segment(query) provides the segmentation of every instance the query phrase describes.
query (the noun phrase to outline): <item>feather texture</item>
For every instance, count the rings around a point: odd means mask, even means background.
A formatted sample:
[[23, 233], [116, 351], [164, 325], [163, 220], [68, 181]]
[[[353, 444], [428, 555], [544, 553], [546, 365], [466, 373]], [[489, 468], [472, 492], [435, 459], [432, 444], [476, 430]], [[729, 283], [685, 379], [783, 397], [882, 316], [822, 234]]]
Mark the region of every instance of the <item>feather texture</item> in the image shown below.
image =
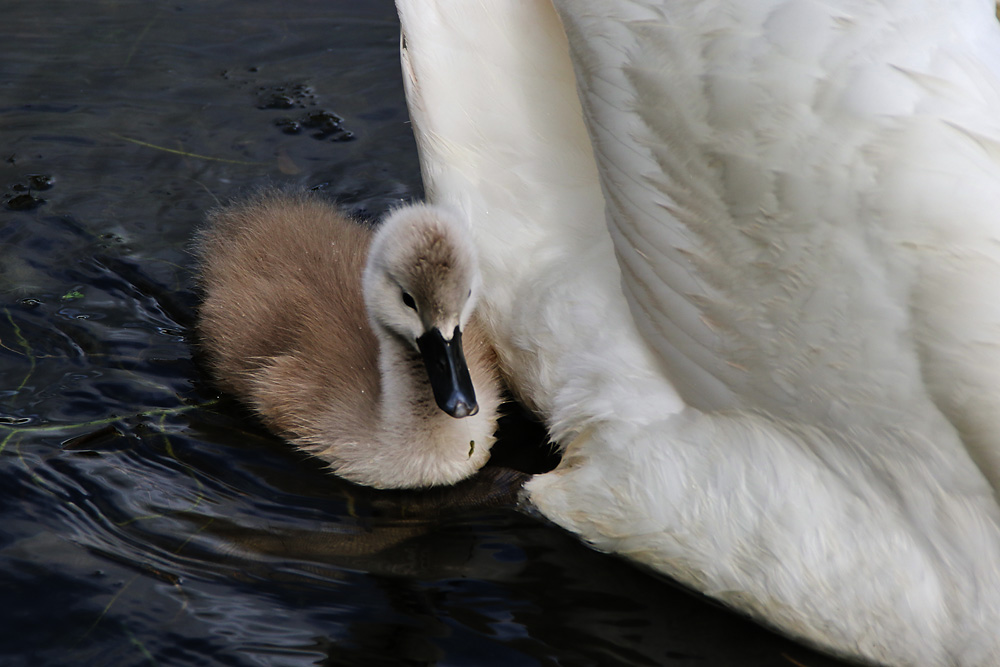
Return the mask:
[[1000, 390], [1000, 216], [1000, 32], [990, 2], [820, 2], [812, 0], [555, 0], [554, 4], [523, 1], [397, 0], [404, 32], [404, 74], [428, 191], [435, 200], [460, 207], [471, 220], [483, 260], [485, 320], [511, 384], [544, 418], [565, 452], [561, 466], [527, 484], [528, 499], [546, 516], [603, 550], [615, 552], [677, 578], [805, 641], [857, 659], [905, 665], [987, 665], [1000, 663], [1000, 528]]

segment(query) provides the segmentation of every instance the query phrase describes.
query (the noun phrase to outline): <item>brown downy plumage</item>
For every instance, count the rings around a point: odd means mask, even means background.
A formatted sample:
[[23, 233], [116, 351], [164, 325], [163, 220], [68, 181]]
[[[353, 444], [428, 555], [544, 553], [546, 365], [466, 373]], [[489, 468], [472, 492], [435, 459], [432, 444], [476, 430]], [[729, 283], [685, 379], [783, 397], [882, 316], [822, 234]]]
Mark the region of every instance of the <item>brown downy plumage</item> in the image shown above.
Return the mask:
[[501, 390], [495, 356], [472, 316], [480, 281], [475, 251], [461, 222], [440, 208], [418, 204], [396, 209], [375, 232], [349, 220], [332, 206], [308, 195], [270, 192], [213, 212], [198, 241], [205, 298], [200, 311], [200, 333], [218, 383], [251, 405], [271, 428], [296, 446], [329, 462], [334, 471], [351, 481], [382, 488], [418, 487], [453, 483], [475, 473], [486, 461], [493, 442]]

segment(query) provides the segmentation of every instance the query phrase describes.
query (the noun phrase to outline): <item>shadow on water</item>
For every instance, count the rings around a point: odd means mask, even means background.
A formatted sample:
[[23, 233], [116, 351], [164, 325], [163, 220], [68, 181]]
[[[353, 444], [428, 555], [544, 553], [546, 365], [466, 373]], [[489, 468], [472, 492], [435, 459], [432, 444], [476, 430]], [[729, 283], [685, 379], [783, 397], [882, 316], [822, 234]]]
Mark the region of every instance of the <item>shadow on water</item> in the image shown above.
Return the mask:
[[[281, 2], [203, 0], [163, 4], [134, 0], [54, 1], [43, 4], [7, 3], [0, 86], [0, 511], [0, 594], [3, 600], [0, 664], [9, 665], [826, 665], [835, 664], [704, 601], [584, 546], [554, 527], [509, 508], [481, 490], [511, 488], [496, 469], [452, 490], [417, 493], [377, 493], [338, 480], [265, 433], [247, 414], [207, 385], [192, 350], [191, 322], [196, 296], [187, 244], [207, 208], [265, 183], [320, 188], [360, 217], [376, 217], [391, 204], [420, 196], [419, 172], [399, 80], [395, 13], [390, 0]], [[535, 435], [509, 430], [505, 439], [514, 451]]]

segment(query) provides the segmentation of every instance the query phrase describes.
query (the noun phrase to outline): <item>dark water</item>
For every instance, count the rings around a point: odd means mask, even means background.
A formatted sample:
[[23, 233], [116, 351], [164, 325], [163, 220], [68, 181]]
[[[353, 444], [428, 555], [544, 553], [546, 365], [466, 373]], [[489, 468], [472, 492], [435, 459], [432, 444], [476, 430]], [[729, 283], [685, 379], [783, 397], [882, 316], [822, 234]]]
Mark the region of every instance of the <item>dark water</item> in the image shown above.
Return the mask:
[[303, 2], [62, 0], [2, 4], [0, 18], [0, 342], [0, 665], [833, 665], [829, 661], [617, 560], [591, 551], [554, 527], [510, 510], [467, 507], [459, 495], [377, 493], [342, 483], [282, 445], [209, 385], [193, 353], [192, 312], [196, 299], [187, 244], [205, 209], [264, 183], [318, 187], [360, 216], [378, 216], [388, 205], [420, 195], [419, 173], [398, 74], [396, 21], [391, 0], [351, 0]]

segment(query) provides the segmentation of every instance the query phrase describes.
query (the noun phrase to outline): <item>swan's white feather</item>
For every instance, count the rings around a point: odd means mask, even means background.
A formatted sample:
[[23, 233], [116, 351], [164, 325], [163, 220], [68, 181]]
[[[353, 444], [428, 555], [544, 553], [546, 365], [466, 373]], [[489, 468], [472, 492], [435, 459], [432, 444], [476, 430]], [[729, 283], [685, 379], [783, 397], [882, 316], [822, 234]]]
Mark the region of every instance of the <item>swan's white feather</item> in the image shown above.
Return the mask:
[[547, 3], [517, 0], [397, 0], [405, 34], [404, 70], [426, 184], [433, 199], [459, 206], [470, 217], [480, 248], [489, 323], [511, 384], [546, 420], [566, 454], [559, 468], [528, 483], [529, 499], [544, 515], [596, 545], [662, 571], [796, 636], [841, 654], [895, 665], [1000, 664], [1000, 513], [992, 485], [1000, 485], [1000, 298], [1000, 92], [1000, 31], [988, 2], [818, 2], [811, 0], [555, 1], [565, 35]]
[[[609, 10], [604, 2], [559, 3], [570, 38], [583, 102], [608, 200], [609, 223], [632, 312], [648, 344], [660, 354], [687, 403], [703, 409], [751, 407], [834, 428], [866, 421], [903, 420], [917, 432], [935, 432], [933, 448], [964, 446], [946, 432], [934, 404], [946, 412], [993, 481], [1000, 484], [1000, 390], [1000, 300], [991, 298], [1000, 282], [1000, 163], [994, 147], [1000, 135], [1000, 101], [995, 67], [1000, 41], [987, 4], [842, 3], [839, 7], [807, 0], [739, 4], [620, 2]], [[882, 414], [879, 404], [903, 414]]]

